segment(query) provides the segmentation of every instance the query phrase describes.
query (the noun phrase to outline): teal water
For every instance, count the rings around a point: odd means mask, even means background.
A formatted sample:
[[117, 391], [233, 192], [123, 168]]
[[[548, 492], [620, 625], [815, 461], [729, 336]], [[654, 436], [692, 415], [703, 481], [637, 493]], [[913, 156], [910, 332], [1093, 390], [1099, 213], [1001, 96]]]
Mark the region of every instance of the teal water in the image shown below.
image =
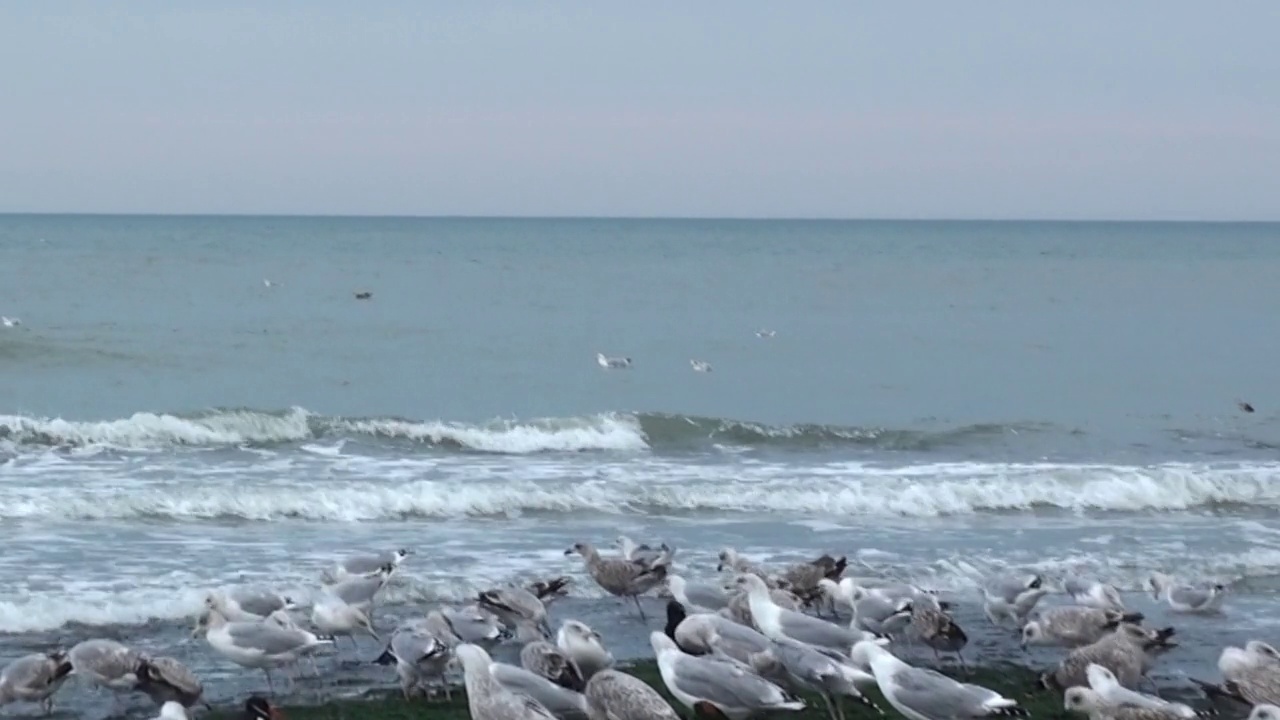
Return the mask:
[[[6, 546], [0, 561], [0, 628], [21, 648], [80, 633], [117, 633], [162, 646], [213, 586], [251, 580], [309, 593], [319, 569], [347, 550], [414, 546], [420, 553], [387, 599], [394, 613], [426, 601], [462, 599], [497, 581], [578, 570], [562, 553], [576, 539], [609, 545], [619, 533], [678, 545], [687, 575], [711, 574], [717, 549], [728, 544], [770, 561], [826, 550], [857, 556], [873, 569], [971, 596], [981, 575], [1008, 566], [1091, 572], [1133, 591], [1153, 569], [1231, 583], [1238, 633], [1269, 626], [1280, 557], [1276, 310], [1280, 304], [1280, 224], [1022, 223], [0, 216], [0, 315], [22, 320], [0, 335], [0, 520]], [[182, 646], [219, 679], [236, 676], [198, 644]], [[633, 357], [630, 370], [602, 370], [595, 353]], [[689, 360], [708, 360], [714, 372], [694, 373]]]

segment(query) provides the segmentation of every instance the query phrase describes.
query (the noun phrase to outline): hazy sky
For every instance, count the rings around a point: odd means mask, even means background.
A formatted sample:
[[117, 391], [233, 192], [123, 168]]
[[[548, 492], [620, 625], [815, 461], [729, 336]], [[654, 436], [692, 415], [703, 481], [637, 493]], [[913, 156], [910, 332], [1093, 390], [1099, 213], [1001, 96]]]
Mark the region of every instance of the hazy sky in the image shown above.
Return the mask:
[[519, 215], [1280, 219], [1280, 1], [1139, 0], [870, 2], [653, 1], [641, 2], [499, 2], [274, 0], [270, 2], [66, 1], [0, 3], [0, 211]]

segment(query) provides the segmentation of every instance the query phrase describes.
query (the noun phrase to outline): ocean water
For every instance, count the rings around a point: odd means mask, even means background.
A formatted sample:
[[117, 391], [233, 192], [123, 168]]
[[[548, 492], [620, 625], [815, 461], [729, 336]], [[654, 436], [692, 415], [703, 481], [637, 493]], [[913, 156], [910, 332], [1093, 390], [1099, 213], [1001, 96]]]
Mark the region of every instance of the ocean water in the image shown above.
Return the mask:
[[[767, 564], [832, 552], [856, 558], [859, 571], [915, 580], [955, 595], [979, 658], [1013, 645], [976, 615], [979, 579], [1004, 568], [1035, 569], [1054, 579], [1074, 570], [1115, 582], [1158, 623], [1166, 619], [1138, 590], [1153, 570], [1228, 583], [1232, 594], [1225, 618], [1170, 618], [1187, 645], [1161, 671], [1210, 675], [1224, 642], [1275, 636], [1280, 582], [1279, 352], [1280, 224], [1211, 224], [0, 216], [0, 314], [22, 320], [0, 334], [0, 657], [98, 634], [177, 655], [198, 668], [216, 702], [262, 685], [262, 678], [227, 664], [186, 633], [208, 590], [236, 583], [271, 585], [303, 598], [316, 591], [318, 573], [343, 553], [409, 547], [417, 551], [388, 593], [379, 626], [438, 602], [462, 602], [491, 584], [567, 573], [581, 580], [561, 607], [601, 626], [622, 655], [645, 655], [645, 626], [594, 588], [563, 550], [578, 540], [611, 547], [619, 534], [676, 546], [682, 574], [712, 576], [718, 549], [730, 545]], [[392, 681], [368, 656], [344, 650], [344, 688]], [[632, 357], [632, 369], [602, 370], [595, 353]], [[332, 692], [333, 678], [302, 683], [300, 692]], [[69, 691], [77, 712], [99, 699]], [[713, 373], [693, 373], [690, 359], [710, 361]]]

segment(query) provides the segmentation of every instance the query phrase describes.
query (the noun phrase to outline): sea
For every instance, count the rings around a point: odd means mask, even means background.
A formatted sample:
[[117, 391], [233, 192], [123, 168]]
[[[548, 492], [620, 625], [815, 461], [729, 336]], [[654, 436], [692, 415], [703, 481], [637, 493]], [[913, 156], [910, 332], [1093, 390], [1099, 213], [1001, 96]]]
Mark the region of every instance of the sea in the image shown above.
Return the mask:
[[[375, 623], [383, 631], [440, 603], [465, 603], [492, 585], [570, 575], [574, 594], [553, 606], [553, 621], [577, 616], [600, 629], [620, 659], [649, 656], [648, 632], [661, 627], [665, 599], [646, 599], [647, 621], [597, 588], [565, 549], [581, 541], [615, 553], [618, 536], [677, 548], [676, 570], [693, 579], [715, 578], [716, 553], [726, 546], [775, 568], [824, 553], [848, 556], [852, 573], [908, 579], [952, 597], [971, 636], [970, 663], [1002, 655], [1048, 668], [1062, 652], [1019, 650], [1016, 631], [994, 629], [980, 614], [982, 579], [1006, 571], [1040, 572], [1052, 587], [1070, 572], [1114, 582], [1151, 623], [1176, 626], [1184, 647], [1162, 659], [1157, 676], [1217, 678], [1216, 653], [1253, 637], [1280, 642], [1280, 332], [1280, 224], [0, 215], [0, 359], [0, 660], [90, 637], [109, 637], [189, 663], [205, 680], [209, 702], [229, 704], [264, 688], [265, 678], [223, 660], [189, 632], [209, 590], [244, 584], [278, 589], [305, 603], [320, 592], [319, 574], [346, 554], [413, 549], [380, 603]], [[299, 680], [293, 700], [395, 686], [391, 669], [369, 663], [383, 646], [370, 638], [321, 660], [321, 678]], [[1171, 615], [1143, 590], [1153, 571], [1229, 586], [1223, 616]], [[110, 698], [72, 683], [58, 695], [61, 715], [105, 714]], [[632, 359], [628, 369], [601, 368], [596, 353]], [[140, 718], [155, 713], [143, 697], [130, 706]]]

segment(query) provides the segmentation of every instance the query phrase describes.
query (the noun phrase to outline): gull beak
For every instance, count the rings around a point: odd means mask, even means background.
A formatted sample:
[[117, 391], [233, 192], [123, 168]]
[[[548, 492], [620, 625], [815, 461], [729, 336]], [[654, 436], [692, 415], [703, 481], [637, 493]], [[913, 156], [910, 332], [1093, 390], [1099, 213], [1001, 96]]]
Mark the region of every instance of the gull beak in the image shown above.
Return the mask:
[[716, 567], [717, 572], [719, 572], [723, 571], [724, 565], [723, 563], [719, 563]]
[[567, 556], [571, 555], [575, 552], [573, 548], [569, 548], [564, 551], [564, 555]]

